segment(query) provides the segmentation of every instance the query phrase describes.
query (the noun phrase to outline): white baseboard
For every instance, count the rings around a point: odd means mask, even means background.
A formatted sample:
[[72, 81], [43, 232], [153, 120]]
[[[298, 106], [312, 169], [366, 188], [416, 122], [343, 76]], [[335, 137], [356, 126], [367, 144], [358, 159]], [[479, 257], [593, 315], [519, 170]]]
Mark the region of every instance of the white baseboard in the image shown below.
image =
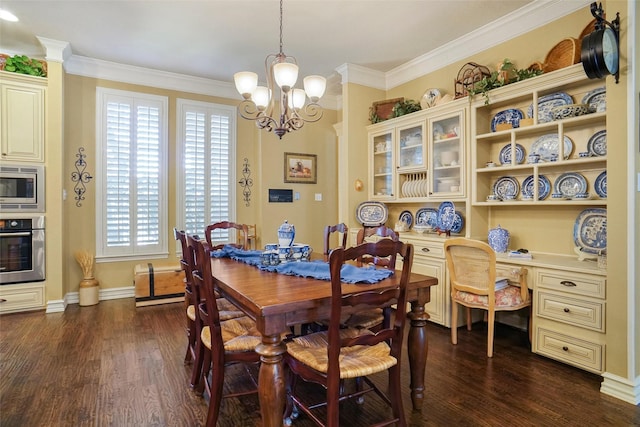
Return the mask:
[[[126, 287], [102, 289], [99, 290], [99, 300], [107, 300], [127, 298], [135, 298], [135, 286], [126, 286]], [[46, 313], [50, 313], [63, 312], [68, 304], [79, 304], [79, 292], [70, 292], [65, 295], [64, 300], [52, 300], [47, 302], [47, 306]]]
[[629, 403], [636, 405], [640, 405], [640, 376], [636, 377], [635, 380], [631, 380], [605, 372], [602, 376], [604, 379], [601, 385], [600, 391], [605, 394], [612, 396]]

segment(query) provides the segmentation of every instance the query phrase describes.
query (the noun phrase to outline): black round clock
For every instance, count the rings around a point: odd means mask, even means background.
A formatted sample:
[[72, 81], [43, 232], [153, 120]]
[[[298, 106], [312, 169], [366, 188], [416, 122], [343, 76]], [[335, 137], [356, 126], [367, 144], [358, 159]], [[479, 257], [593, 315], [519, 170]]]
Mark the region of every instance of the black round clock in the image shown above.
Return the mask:
[[619, 70], [619, 53], [618, 38], [616, 32], [611, 28], [608, 27], [596, 30], [586, 36], [582, 39], [581, 54], [581, 60], [585, 72], [588, 77], [593, 79], [598, 78], [603, 78], [607, 75], [616, 75]]

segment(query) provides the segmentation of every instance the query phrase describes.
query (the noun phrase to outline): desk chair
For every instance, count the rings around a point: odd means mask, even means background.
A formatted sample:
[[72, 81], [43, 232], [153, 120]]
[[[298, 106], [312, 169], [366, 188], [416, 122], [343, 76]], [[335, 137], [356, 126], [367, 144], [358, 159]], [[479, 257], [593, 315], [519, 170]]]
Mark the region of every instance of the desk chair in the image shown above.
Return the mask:
[[213, 244], [212, 234], [213, 230], [236, 229], [238, 236], [238, 243], [224, 243], [240, 249], [249, 249], [248, 240], [248, 226], [245, 224], [240, 224], [228, 221], [221, 221], [223, 222], [218, 222], [208, 225], [205, 230], [205, 238], [211, 249], [214, 250], [222, 248], [225, 244]]
[[[332, 251], [329, 258], [331, 281], [331, 311], [328, 330], [294, 338], [287, 345], [285, 360], [289, 368], [287, 406], [285, 418], [289, 418], [298, 408], [320, 426], [339, 427], [339, 403], [345, 399], [362, 397], [364, 393], [374, 391], [392, 408], [393, 416], [388, 422], [376, 424], [380, 426], [395, 423], [400, 426], [407, 426], [402, 403], [401, 380], [401, 355], [406, 315], [404, 309], [394, 310], [389, 306], [396, 303], [398, 307], [406, 307], [407, 297], [406, 289], [413, 261], [413, 245], [387, 239], [374, 243], [367, 243], [346, 249], [339, 247]], [[375, 290], [365, 286], [360, 292], [343, 296], [340, 272], [346, 261], [355, 260], [365, 255], [380, 257], [401, 256], [403, 261], [402, 271], [396, 272], [399, 276], [396, 287]], [[344, 328], [341, 321], [343, 308], [354, 310], [368, 309], [372, 307], [385, 307], [390, 319], [379, 332], [374, 333], [366, 329]], [[317, 396], [302, 396], [297, 394], [297, 379], [321, 384], [327, 391], [323, 402], [312, 402]], [[386, 394], [377, 388], [367, 376], [375, 373], [388, 371], [388, 390]], [[367, 385], [349, 393], [345, 392], [344, 379], [362, 379]], [[326, 421], [322, 421], [313, 409], [326, 405]]]
[[[509, 274], [508, 283], [504, 288], [496, 290], [496, 253], [488, 244], [480, 241], [463, 238], [454, 238], [444, 242], [444, 248], [451, 286], [452, 315], [451, 330], [451, 340], [453, 344], [457, 344], [457, 331], [458, 305], [466, 307], [467, 329], [471, 331], [471, 308], [477, 308], [487, 311], [488, 324], [487, 357], [493, 357], [493, 346], [495, 315], [495, 311], [514, 311], [527, 307], [531, 308], [531, 300], [526, 281], [527, 270], [522, 267], [513, 269]], [[531, 313], [529, 313], [529, 331], [531, 331]], [[515, 281], [519, 286], [512, 285]]]

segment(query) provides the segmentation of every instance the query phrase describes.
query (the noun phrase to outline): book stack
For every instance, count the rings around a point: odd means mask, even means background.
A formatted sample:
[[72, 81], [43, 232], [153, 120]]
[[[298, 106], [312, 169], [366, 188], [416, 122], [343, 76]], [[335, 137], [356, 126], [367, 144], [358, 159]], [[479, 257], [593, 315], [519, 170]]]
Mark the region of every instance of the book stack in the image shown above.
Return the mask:
[[497, 279], [496, 277], [495, 288], [496, 291], [501, 290], [507, 287], [509, 283], [508, 282], [507, 278], [503, 277], [498, 277]]

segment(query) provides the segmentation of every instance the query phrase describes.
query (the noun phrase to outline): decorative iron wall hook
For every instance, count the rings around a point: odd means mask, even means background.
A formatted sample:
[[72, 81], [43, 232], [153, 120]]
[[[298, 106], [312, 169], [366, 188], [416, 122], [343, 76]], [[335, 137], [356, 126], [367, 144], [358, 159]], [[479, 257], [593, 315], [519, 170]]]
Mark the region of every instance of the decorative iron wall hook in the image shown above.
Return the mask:
[[85, 184], [90, 182], [93, 177], [86, 170], [87, 164], [85, 160], [84, 147], [79, 147], [76, 155], [77, 159], [75, 162], [76, 171], [71, 173], [71, 180], [76, 183], [74, 187], [75, 198], [77, 207], [81, 207], [81, 201], [85, 199], [84, 195], [86, 191], [86, 187]]
[[243, 178], [238, 181], [243, 189], [243, 199], [247, 207], [250, 206], [250, 200], [251, 192], [250, 188], [253, 184], [252, 178], [250, 176], [251, 173], [248, 161], [248, 158], [244, 158], [244, 162], [242, 172]]

